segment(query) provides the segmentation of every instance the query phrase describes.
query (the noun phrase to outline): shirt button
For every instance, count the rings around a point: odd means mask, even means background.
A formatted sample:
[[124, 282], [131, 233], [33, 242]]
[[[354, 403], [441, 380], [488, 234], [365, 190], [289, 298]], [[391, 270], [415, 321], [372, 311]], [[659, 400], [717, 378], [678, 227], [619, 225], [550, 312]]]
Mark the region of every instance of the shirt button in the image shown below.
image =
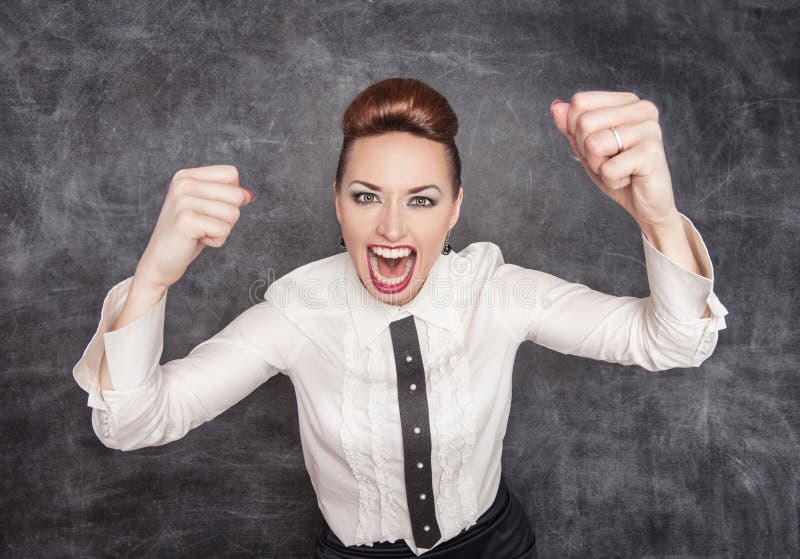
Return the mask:
[[414, 427], [413, 429], [414, 433], [418, 434], [419, 432], [420, 434], [420, 428], [418, 427]]
[[421, 493], [419, 496], [420, 500], [424, 500], [426, 499], [426, 495], [425, 493]]
[[411, 355], [407, 355], [406, 357], [406, 361], [409, 362], [410, 362], [414, 359], [413, 358]]
[[417, 467], [418, 469], [422, 469], [424, 466], [422, 462], [417, 462]]
[[430, 531], [430, 526], [428, 525], [424, 525], [423, 528], [423, 530], [427, 532]]
[[410, 390], [415, 391], [417, 389], [417, 385], [413, 383], [409, 386]]

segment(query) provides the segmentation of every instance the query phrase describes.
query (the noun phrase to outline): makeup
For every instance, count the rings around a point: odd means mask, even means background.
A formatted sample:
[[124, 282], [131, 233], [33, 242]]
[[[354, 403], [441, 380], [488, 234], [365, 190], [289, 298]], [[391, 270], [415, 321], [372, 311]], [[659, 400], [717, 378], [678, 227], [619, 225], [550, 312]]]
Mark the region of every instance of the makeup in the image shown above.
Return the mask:
[[404, 245], [393, 247], [386, 245], [369, 245], [367, 249], [367, 263], [372, 284], [379, 292], [387, 294], [398, 293], [407, 287], [413, 275], [417, 257], [416, 251], [408, 245]]

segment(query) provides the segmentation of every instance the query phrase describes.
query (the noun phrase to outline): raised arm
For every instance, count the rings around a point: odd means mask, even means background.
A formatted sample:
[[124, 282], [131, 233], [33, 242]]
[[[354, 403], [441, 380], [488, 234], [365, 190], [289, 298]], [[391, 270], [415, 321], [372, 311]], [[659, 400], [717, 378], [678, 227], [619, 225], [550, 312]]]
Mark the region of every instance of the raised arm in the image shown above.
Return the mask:
[[626, 210], [639, 226], [642, 233], [651, 295], [645, 298], [611, 296], [542, 272], [505, 264], [497, 270], [495, 278], [514, 285], [528, 285], [527, 295], [518, 300], [514, 309], [497, 317], [515, 338], [531, 340], [561, 352], [626, 364], [638, 364], [650, 370], [699, 365], [715, 348], [718, 330], [724, 328], [727, 311], [713, 292], [713, 270], [706, 246], [691, 221], [676, 208], [655, 105], [628, 92], [591, 91], [578, 93], [567, 103], [557, 100], [549, 107], [556, 126], [567, 139], [575, 157], [602, 192]]
[[[206, 246], [222, 247], [241, 214], [239, 208], [252, 202], [254, 198], [252, 191], [240, 187], [238, 170], [232, 165], [213, 165], [204, 167], [179, 170], [173, 177], [149, 242], [139, 262], [123, 307], [107, 330], [114, 331], [136, 321], [156, 305], [164, 296], [168, 288], [181, 278], [188, 267]], [[100, 388], [113, 389], [106, 360], [103, 355], [100, 368]]]
[[567, 138], [575, 158], [580, 161], [589, 177], [601, 191], [618, 204], [635, 220], [646, 237], [661, 252], [689, 271], [709, 277], [691, 238], [692, 234], [680, 217], [675, 203], [670, 174], [663, 146], [658, 109], [652, 102], [639, 99], [634, 93], [594, 91], [577, 93], [568, 104], [556, 99], [550, 109], [557, 128]]
[[126, 450], [164, 444], [183, 436], [191, 429], [223, 412], [279, 371], [289, 371], [295, 351], [303, 337], [283, 315], [266, 302], [249, 308], [213, 337], [197, 346], [184, 358], [160, 365], [163, 343], [164, 315], [168, 288], [180, 279], [189, 265], [206, 246], [222, 247], [239, 216], [239, 208], [253, 200], [252, 192], [240, 187], [236, 168], [227, 164], [180, 170], [174, 176], [149, 243], [137, 266], [136, 274], [113, 287], [105, 298], [98, 328], [73, 371], [74, 378], [89, 395], [88, 405], [93, 408], [92, 421], [95, 432], [105, 446]]

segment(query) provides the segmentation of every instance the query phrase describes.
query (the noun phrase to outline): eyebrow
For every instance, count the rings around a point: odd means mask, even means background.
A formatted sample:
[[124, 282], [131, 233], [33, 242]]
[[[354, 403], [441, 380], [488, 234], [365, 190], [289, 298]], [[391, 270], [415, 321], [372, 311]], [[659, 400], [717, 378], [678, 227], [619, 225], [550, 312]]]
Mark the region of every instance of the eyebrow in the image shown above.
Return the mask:
[[[436, 185], [432, 184], [415, 187], [408, 190], [411, 193], [416, 193], [428, 189], [435, 189], [441, 193], [441, 189]], [[363, 180], [353, 180], [349, 186], [358, 183], [368, 187], [369, 188], [376, 191], [380, 192], [383, 190], [378, 186]]]

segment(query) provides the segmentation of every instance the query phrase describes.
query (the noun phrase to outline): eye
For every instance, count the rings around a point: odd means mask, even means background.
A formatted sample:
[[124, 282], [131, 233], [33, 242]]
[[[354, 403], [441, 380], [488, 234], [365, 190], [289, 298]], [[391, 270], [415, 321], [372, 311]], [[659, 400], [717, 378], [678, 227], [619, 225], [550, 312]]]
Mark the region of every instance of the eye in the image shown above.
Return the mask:
[[[377, 196], [373, 193], [365, 192], [361, 192], [353, 195], [353, 199], [356, 203], [364, 205], [373, 203]], [[365, 197], [362, 199], [361, 197]]]
[[436, 203], [429, 198], [422, 196], [415, 196], [412, 200], [412, 205], [422, 207], [433, 207]]

